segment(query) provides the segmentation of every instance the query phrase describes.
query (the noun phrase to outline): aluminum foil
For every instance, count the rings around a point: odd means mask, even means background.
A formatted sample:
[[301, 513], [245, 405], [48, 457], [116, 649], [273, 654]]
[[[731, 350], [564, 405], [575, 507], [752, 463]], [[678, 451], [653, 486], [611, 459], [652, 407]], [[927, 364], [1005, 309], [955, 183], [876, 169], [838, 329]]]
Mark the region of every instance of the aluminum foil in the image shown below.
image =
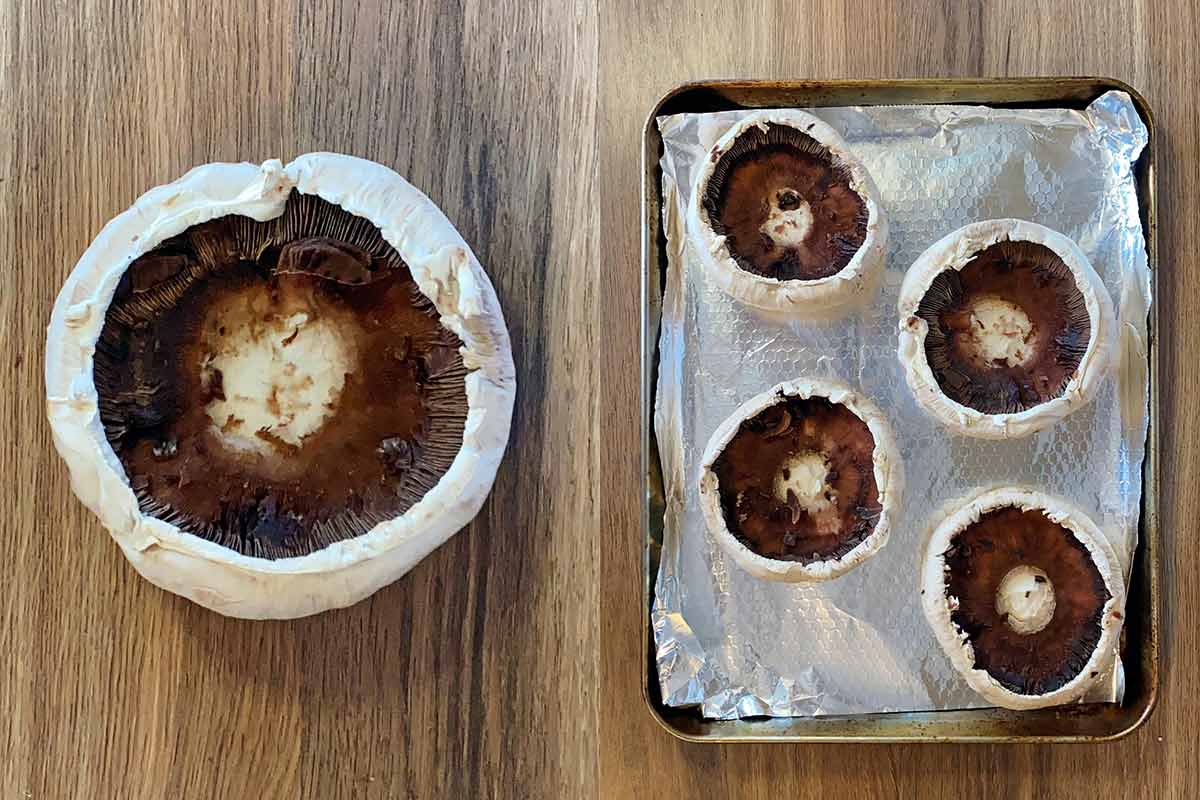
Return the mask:
[[[956, 709], [986, 706], [954, 671], [922, 616], [917, 589], [920, 548], [927, 529], [946, 502], [984, 484], [1023, 483], [1066, 497], [1091, 513], [1114, 545], [1127, 576], [1136, 541], [1148, 407], [1147, 324], [1151, 279], [1131, 167], [1147, 140], [1147, 132], [1126, 94], [1110, 91], [1084, 110], [1018, 110], [968, 106], [903, 106], [806, 109], [836, 128], [874, 176], [890, 226], [886, 275], [874, 303], [857, 315], [829, 323], [798, 322], [745, 307], [711, 284], [683, 232], [696, 164], [744, 111], [662, 117], [664, 216], [669, 261], [663, 305], [655, 424], [665, 484], [664, 541], [652, 615], [662, 693], [669, 706], [699, 705], [705, 717], [794, 716]], [[999, 217], [1023, 218], [1049, 226], [1075, 239], [1103, 279], [1118, 308], [1122, 356], [1096, 400], [1051, 429], [1018, 441], [992, 442], [952, 435], [917, 407], [898, 363], [896, 303], [904, 271], [935, 240], [968, 222]], [[801, 375], [836, 376], [862, 389], [880, 405], [895, 429], [908, 480], [901, 517], [883, 551], [839, 580], [813, 585], [770, 584], [746, 574], [721, 551], [703, 524], [696, 484], [701, 455], [711, 432], [743, 401], [782, 380]], [[1122, 683], [1119, 662], [1088, 700], [1119, 701]]]

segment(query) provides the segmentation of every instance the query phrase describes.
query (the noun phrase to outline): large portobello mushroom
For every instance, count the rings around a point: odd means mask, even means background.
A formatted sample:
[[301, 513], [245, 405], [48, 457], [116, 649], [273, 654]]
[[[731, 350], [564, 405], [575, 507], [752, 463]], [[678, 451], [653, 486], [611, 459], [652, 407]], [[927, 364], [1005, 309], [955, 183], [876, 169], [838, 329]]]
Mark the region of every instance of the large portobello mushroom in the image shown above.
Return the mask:
[[1104, 285], [1078, 246], [1064, 235], [1031, 222], [1001, 218], [971, 224], [949, 234], [926, 250], [906, 273], [899, 300], [899, 355], [908, 383], [920, 405], [942, 423], [959, 432], [980, 438], [999, 439], [1022, 437], [1049, 426], [1088, 403], [1101, 386], [1111, 360], [1116, 332], [1113, 305]]
[[688, 216], [689, 235], [711, 278], [727, 293], [750, 306], [807, 317], [830, 317], [844, 314], [852, 304], [866, 299], [876, 283], [885, 257], [887, 226], [871, 176], [832, 127], [813, 116], [796, 110], [770, 109], [746, 115], [720, 139], [700, 168]]
[[507, 331], [491, 284], [466, 244], [432, 202], [391, 170], [369, 161], [333, 154], [309, 154], [285, 165], [215, 164], [198, 167], [173, 184], [153, 189], [105, 227], [77, 264], [58, 297], [48, 332], [46, 374], [49, 415], [56, 445], [70, 468], [74, 491], [109, 530], [136, 569], [153, 583], [222, 613], [240, 617], [291, 618], [351, 604], [399, 577], [476, 515], [492, 484], [509, 432], [515, 381]]

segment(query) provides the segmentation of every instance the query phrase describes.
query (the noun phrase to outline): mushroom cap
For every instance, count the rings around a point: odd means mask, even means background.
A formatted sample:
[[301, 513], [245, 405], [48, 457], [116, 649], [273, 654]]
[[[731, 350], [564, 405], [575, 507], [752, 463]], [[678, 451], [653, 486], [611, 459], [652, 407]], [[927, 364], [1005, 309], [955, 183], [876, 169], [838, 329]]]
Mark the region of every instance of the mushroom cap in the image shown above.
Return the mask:
[[[940, 644], [954, 666], [971, 688], [991, 703], [1008, 709], [1025, 710], [1067, 703], [1079, 699], [1106, 670], [1116, 655], [1124, 615], [1125, 587], [1116, 553], [1101, 530], [1084, 512], [1065, 500], [1025, 487], [1013, 486], [982, 490], [953, 504], [953, 510], [936, 522], [929, 532], [922, 554], [921, 595], [923, 611]], [[1100, 616], [1100, 637], [1082, 670], [1074, 677], [1055, 690], [1040, 694], [1023, 694], [1009, 689], [985, 670], [976, 667], [974, 648], [969, 637], [952, 619], [956, 600], [948, 596], [946, 577], [949, 569], [944, 555], [955, 536], [978, 521], [985, 513], [1007, 507], [1043, 513], [1049, 520], [1064, 527], [1083, 545], [1100, 575], [1109, 594]]]
[[[473, 518], [490, 490], [509, 435], [516, 379], [508, 335], [496, 295], [483, 269], [454, 227], [428, 198], [393, 171], [377, 163], [341, 154], [311, 153], [284, 165], [276, 159], [258, 165], [217, 163], [197, 167], [173, 183], [152, 189], [106, 225], [77, 263], [58, 296], [47, 331], [46, 370], [47, 411], [56, 447], [69, 466], [73, 491], [103, 523], [137, 571], [153, 583], [225, 615], [249, 618], [294, 618], [353, 604], [399, 577]], [[239, 214], [261, 221], [280, 215], [291, 190], [320, 197], [372, 222], [408, 265], [418, 288], [435, 304], [442, 325], [462, 339], [469, 410], [461, 447], [447, 472], [423, 498], [402, 515], [379, 524], [364, 535], [337, 542], [306, 556], [271, 560], [243, 555], [142, 513], [122, 466], [107, 440], [100, 420], [93, 368], [95, 346], [120, 277], [134, 259], [187, 228], [221, 216]]]
[[[886, 543], [899, 510], [904, 482], [902, 461], [890, 426], [880, 410], [873, 402], [841, 381], [803, 377], [781, 383], [749, 399], [720, 424], [710, 438], [703, 455], [699, 479], [700, 504], [708, 529], [722, 548], [744, 570], [755, 576], [767, 580], [798, 583], [830, 580], [846, 573], [880, 550]], [[768, 558], [758, 554], [744, 544], [729, 530], [721, 505], [719, 480], [713, 465], [744, 422], [779, 402], [782, 397], [823, 398], [845, 407], [866, 424], [874, 440], [872, 464], [881, 510], [874, 528], [857, 546], [839, 557], [807, 562]]]
[[[1095, 396], [1108, 372], [1115, 343], [1116, 323], [1112, 301], [1100, 278], [1076, 243], [1062, 234], [1038, 224], [1015, 219], [998, 219], [971, 223], [943, 237], [922, 253], [909, 269], [902, 284], [898, 303], [899, 325], [898, 355], [908, 384], [920, 406], [938, 421], [961, 434], [988, 439], [1022, 438], [1050, 426], [1086, 404]], [[929, 324], [917, 314], [918, 307], [935, 278], [945, 270], [961, 270], [983, 249], [1004, 240], [1032, 242], [1043, 245], [1060, 257], [1071, 273], [1085, 303], [1089, 317], [1089, 341], [1078, 368], [1059, 396], [1021, 412], [989, 414], [956, 402], [943, 392], [930, 366], [924, 346]]]
[[[702, 166], [691, 198], [687, 224], [690, 240], [711, 278], [725, 292], [748, 306], [811, 318], [829, 318], [844, 315], [854, 303], [866, 300], [877, 284], [886, 257], [887, 222], [880, 204], [878, 191], [869, 173], [833, 128], [812, 115], [797, 110], [769, 109], [746, 115], [721, 137]], [[851, 189], [862, 198], [867, 210], [866, 238], [848, 264], [834, 275], [814, 280], [779, 280], [755, 274], [741, 268], [731, 254], [726, 237], [715, 231], [703, 201], [707, 186], [722, 155], [727, 152], [744, 132], [756, 126], [764, 130], [771, 124], [791, 127], [824, 146], [849, 174]]]

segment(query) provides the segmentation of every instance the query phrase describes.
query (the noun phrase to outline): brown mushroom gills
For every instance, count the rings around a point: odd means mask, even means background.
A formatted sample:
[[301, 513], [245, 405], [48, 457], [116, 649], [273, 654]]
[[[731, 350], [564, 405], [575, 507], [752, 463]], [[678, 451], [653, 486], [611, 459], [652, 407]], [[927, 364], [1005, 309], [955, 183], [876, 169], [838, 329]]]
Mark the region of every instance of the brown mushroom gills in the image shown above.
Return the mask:
[[306, 555], [406, 512], [442, 477], [461, 446], [467, 408], [460, 340], [442, 326], [430, 301], [418, 290], [406, 265], [373, 224], [321, 199], [293, 192], [281, 217], [264, 222], [230, 215], [190, 228], [134, 260], [119, 284], [98, 343], [94, 370], [103, 426], [144, 512], [245, 555], [273, 558]]
[[1061, 396], [1078, 369], [1090, 339], [1090, 319], [1086, 304], [1069, 268], [1056, 253], [1039, 243], [1003, 240], [977, 253], [961, 270], [946, 269], [933, 280], [915, 313], [929, 324], [924, 346], [927, 360], [942, 392], [955, 402], [987, 414], [1018, 413]]
[[726, 236], [730, 253], [741, 270], [779, 280], [815, 280], [831, 276], [843, 270], [865, 241], [868, 217], [865, 201], [851, 186], [850, 172], [820, 142], [788, 125], [771, 124], [765, 130], [755, 125], [741, 134], [727, 151], [720, 156], [707, 184], [703, 203], [715, 233]]
[[[974, 651], [975, 667], [986, 671], [1004, 687], [1019, 694], [1042, 695], [1062, 687], [1081, 673], [1100, 640], [1102, 611], [1111, 596], [1087, 548], [1069, 530], [1038, 511], [1007, 507], [984, 513], [977, 522], [956, 534], [944, 555], [948, 569], [946, 590], [959, 603], [950, 618], [968, 637]], [[1016, 567], [1031, 567], [1044, 574], [1053, 586], [1054, 608], [1050, 622], [1034, 633], [1020, 633], [1007, 623], [998, 607], [998, 593], [1004, 580]]]
[[875, 442], [867, 424], [847, 408], [823, 398], [781, 397], [778, 403], [745, 420], [712, 465], [718, 480], [721, 507], [729, 531], [751, 550], [763, 557], [808, 563], [839, 558], [855, 548], [874, 531], [882, 510], [872, 464]]

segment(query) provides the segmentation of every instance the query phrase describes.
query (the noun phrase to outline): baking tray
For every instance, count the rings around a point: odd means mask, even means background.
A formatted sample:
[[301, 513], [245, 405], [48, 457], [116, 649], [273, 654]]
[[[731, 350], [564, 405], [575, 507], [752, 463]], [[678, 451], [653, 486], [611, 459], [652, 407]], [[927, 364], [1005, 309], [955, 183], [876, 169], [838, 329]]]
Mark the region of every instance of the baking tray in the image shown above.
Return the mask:
[[[651, 110], [642, 132], [641, 438], [644, 499], [642, 510], [643, 545], [642, 630], [643, 696], [650, 712], [667, 731], [682, 739], [699, 742], [804, 742], [817, 741], [1092, 742], [1112, 740], [1132, 732], [1148, 718], [1156, 704], [1159, 681], [1160, 543], [1158, 498], [1160, 401], [1157, 356], [1159, 317], [1155, 166], [1157, 135], [1152, 112], [1141, 94], [1120, 80], [1097, 77], [787, 81], [734, 80], [686, 83], [668, 92]], [[995, 708], [837, 716], [713, 720], [703, 718], [698, 708], [673, 708], [662, 703], [650, 615], [662, 544], [664, 508], [663, 484], [653, 423], [657, 377], [659, 326], [667, 254], [662, 224], [661, 139], [655, 120], [661, 115], [760, 108], [914, 104], [969, 104], [999, 107], [1082, 109], [1110, 89], [1128, 93], [1150, 134], [1134, 169], [1151, 278], [1148, 354], [1150, 407], [1137, 548], [1134, 555], [1121, 648], [1125, 671], [1125, 692], [1122, 704], [1087, 704], [1018, 712]]]

